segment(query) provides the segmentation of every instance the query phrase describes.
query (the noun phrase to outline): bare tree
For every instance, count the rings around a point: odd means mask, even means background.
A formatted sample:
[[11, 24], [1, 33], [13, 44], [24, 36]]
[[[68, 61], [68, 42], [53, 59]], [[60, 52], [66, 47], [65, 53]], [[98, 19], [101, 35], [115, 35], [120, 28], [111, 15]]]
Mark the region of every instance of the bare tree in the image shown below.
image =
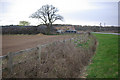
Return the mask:
[[31, 15], [30, 17], [35, 18], [42, 20], [42, 23], [47, 26], [47, 31], [49, 35], [52, 27], [52, 24], [57, 20], [63, 20], [63, 17], [60, 15], [55, 13], [59, 12], [58, 11], [58, 9], [52, 5], [43, 5], [40, 9]]

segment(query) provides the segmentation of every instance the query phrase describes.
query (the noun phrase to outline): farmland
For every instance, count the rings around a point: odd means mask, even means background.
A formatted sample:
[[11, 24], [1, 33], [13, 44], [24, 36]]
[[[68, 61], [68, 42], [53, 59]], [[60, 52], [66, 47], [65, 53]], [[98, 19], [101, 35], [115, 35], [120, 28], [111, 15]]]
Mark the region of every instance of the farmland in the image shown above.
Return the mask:
[[[92, 35], [91, 37], [87, 35], [85, 38], [85, 35], [87, 34], [71, 35], [72, 34], [68, 35], [40, 35], [42, 34], [34, 35], [3, 35], [3, 49], [4, 55], [9, 52], [14, 52], [26, 49], [35, 47], [39, 44], [43, 45], [44, 44], [61, 40], [69, 39], [76, 36], [79, 37], [73, 41], [76, 46], [70, 43], [71, 42], [53, 44], [48, 47], [47, 46], [44, 50], [44, 47], [41, 53], [41, 63], [38, 63], [39, 60], [38, 59], [34, 61], [33, 62], [34, 59], [28, 61], [17, 66], [26, 66], [26, 64], [30, 63], [31, 68], [28, 69], [24, 68], [20, 70], [25, 72], [22, 72], [26, 74], [24, 76], [20, 75], [22, 73], [17, 70], [20, 67], [15, 67], [13, 73], [18, 73], [12, 76], [17, 77], [42, 77], [42, 78], [46, 77], [50, 78], [55, 77], [61, 77], [59, 78], [68, 77], [78, 77], [82, 78], [86, 76], [88, 78], [117, 78], [118, 72], [117, 73], [118, 67], [117, 69], [118, 63], [117, 64], [118, 59], [115, 57], [118, 57], [118, 46], [117, 48], [118, 42], [118, 37], [117, 35], [105, 34], [97, 34], [93, 33], [95, 37], [96, 36], [98, 43], [98, 45], [97, 50], [95, 55], [94, 56], [95, 47], [94, 40], [92, 43], [91, 40], [93, 39]], [[88, 66], [87, 68], [87, 72], [84, 76], [84, 66]], [[33, 53], [32, 51], [28, 58], [31, 57], [32, 57]], [[25, 73], [28, 71], [32, 70], [31, 74], [29, 73]], [[39, 68], [41, 68], [43, 69], [38, 72], [37, 70], [39, 70]], [[89, 60], [91, 62], [89, 66], [88, 65]], [[92, 62], [90, 60], [93, 55]], [[17, 57], [16, 59], [15, 62], [19, 60], [18, 59]], [[34, 68], [36, 64], [38, 68]], [[89, 43], [93, 45], [90, 47]], [[65, 75], [64, 72], [63, 74], [64, 70], [66, 70]], [[23, 58], [19, 56], [17, 56], [20, 58]], [[75, 66], [76, 68], [74, 72], [74, 70]], [[46, 72], [47, 68], [49, 70]], [[70, 72], [72, 75], [72, 76], [69, 74]], [[38, 57], [35, 55], [34, 55], [34, 56]], [[49, 67], [47, 66], [50, 65]], [[53, 69], [51, 68], [54, 67]], [[55, 75], [54, 73], [55, 70]], [[4, 75], [6, 74], [5, 72]], [[10, 76], [5, 76], [8, 77]], [[87, 43], [86, 41], [87, 39]], [[42, 67], [41, 65], [42, 63]], [[79, 71], [80, 69], [80, 73]]]
[[56, 41], [59, 40], [67, 39], [68, 38], [73, 37], [69, 35], [3, 35], [2, 38], [2, 45], [3, 43], [2, 48], [2, 55], [4, 55], [8, 53], [9, 52], [14, 52], [22, 50], [29, 48], [31, 48], [35, 47], [39, 44], [43, 44]]
[[[3, 73], [3, 77], [8, 77], [25, 78], [46, 78], [44, 77], [53, 78], [72, 78], [81, 77], [83, 76], [79, 74], [81, 74], [84, 67], [85, 66], [87, 65], [90, 59], [94, 54], [94, 52], [96, 48], [96, 41], [95, 37], [86, 33], [84, 34], [66, 35], [52, 35], [48, 36], [44, 35], [4, 35], [3, 37], [4, 40], [6, 36], [6, 44], [9, 41], [9, 45], [9, 46], [7, 44], [6, 45], [8, 48], [10, 46], [14, 49], [13, 50], [15, 49], [16, 51], [12, 51], [15, 52], [18, 50], [16, 49], [21, 47], [23, 49], [29, 48], [32, 46], [33, 47], [35, 47], [30, 50], [21, 51], [17, 53], [12, 53], [7, 54], [4, 58], [2, 62], [3, 66], [2, 65]], [[47, 43], [51, 43], [51, 44], [44, 46], [40, 45], [37, 47], [38, 44], [45, 44]], [[15, 44], [14, 47], [12, 46], [13, 42]], [[28, 44], [32, 45], [30, 46], [25, 46]], [[50, 42], [54, 41], [53, 42], [53, 43]], [[29, 67], [29, 68], [27, 67], [28, 65]], [[17, 46], [20, 45], [22, 46]], [[7, 39], [8, 38], [10, 39]], [[22, 74], [24, 75], [21, 75]]]

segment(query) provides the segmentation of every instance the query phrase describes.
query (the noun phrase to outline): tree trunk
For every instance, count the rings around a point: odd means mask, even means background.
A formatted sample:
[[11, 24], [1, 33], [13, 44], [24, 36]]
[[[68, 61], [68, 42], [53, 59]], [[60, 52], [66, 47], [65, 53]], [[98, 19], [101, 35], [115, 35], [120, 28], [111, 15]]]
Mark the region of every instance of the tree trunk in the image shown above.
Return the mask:
[[47, 35], [50, 34], [50, 25], [48, 24], [49, 25], [45, 25], [47, 26], [46, 33]]
[[45, 33], [50, 34], [52, 34], [52, 23], [49, 24], [45, 26], [47, 26], [47, 32]]

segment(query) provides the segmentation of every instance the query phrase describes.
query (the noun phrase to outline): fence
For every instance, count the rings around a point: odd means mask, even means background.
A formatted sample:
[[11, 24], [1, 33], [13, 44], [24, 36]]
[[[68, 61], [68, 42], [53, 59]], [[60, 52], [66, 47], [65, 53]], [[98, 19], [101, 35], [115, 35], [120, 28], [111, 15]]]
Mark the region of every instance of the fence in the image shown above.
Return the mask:
[[67, 40], [63, 40], [59, 41], [61, 40], [47, 44], [42, 45], [38, 45], [37, 47], [24, 50], [22, 50], [18, 52], [13, 53], [11, 52], [4, 56], [1, 56], [0, 59], [2, 59], [2, 61], [0, 62], [2, 65], [2, 69], [0, 71], [4, 71], [2, 72], [6, 71], [9, 72], [7, 73], [12, 75], [13, 69], [16, 65], [18, 65], [22, 64], [27, 61], [33, 59], [35, 59], [41, 61], [41, 52], [44, 51], [45, 53], [45, 47], [50, 47], [52, 45], [56, 45], [58, 43], [64, 43], [71, 42], [72, 43], [77, 41], [86, 42], [88, 39], [89, 34], [85, 34], [83, 35], [75, 36], [74, 38], [66, 39]]

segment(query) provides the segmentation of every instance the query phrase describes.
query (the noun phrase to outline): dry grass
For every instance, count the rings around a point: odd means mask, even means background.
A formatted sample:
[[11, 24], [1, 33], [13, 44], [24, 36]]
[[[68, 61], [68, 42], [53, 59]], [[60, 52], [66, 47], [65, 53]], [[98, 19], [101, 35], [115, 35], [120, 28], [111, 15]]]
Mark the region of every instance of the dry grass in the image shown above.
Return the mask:
[[22, 78], [77, 78], [81, 74], [83, 67], [87, 65], [91, 57], [93, 56], [95, 48], [95, 44], [93, 42], [92, 45], [87, 50], [81, 47], [75, 47], [77, 46], [73, 43], [68, 42], [64, 43], [58, 42], [57, 43], [49, 45], [49, 46], [44, 48], [43, 50], [42, 48], [41, 59], [40, 61], [38, 58], [36, 58], [32, 59], [21, 64], [16, 66], [14, 69], [12, 74], [10, 76], [9, 72], [8, 74], [3, 73], [3, 77], [7, 77]]

